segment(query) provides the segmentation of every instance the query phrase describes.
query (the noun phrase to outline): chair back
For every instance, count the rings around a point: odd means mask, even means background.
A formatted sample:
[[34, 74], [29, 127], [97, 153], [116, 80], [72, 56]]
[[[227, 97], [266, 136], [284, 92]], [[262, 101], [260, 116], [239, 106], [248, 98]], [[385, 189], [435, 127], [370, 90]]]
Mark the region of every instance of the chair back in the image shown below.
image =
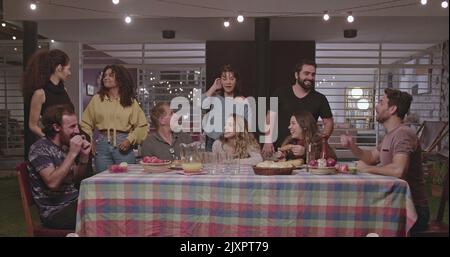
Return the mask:
[[424, 121], [420, 131], [417, 133], [420, 133], [419, 140], [421, 145], [422, 151], [426, 152], [430, 152], [431, 151], [436, 147], [439, 142], [436, 142], [444, 131], [448, 124], [448, 122], [442, 121]]
[[22, 162], [16, 166], [16, 172], [18, 180], [21, 197], [22, 205], [24, 211], [27, 233], [29, 236], [33, 236], [33, 223], [30, 208], [34, 203], [31, 192], [31, 187], [29, 181], [29, 176], [26, 163]]

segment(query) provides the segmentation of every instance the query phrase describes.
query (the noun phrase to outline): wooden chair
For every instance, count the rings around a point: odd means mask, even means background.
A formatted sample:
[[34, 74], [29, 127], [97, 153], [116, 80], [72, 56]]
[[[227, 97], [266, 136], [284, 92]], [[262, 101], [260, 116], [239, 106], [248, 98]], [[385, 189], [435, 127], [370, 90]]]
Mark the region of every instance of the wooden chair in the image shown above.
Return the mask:
[[24, 162], [16, 165], [16, 171], [19, 184], [20, 191], [22, 203], [22, 207], [23, 207], [26, 225], [28, 235], [33, 237], [65, 237], [67, 234], [75, 232], [74, 231], [68, 230], [52, 229], [43, 227], [42, 225], [35, 224], [32, 219], [31, 211], [31, 207], [35, 204], [31, 194], [31, 189], [29, 181], [29, 175], [27, 169], [26, 163]]
[[424, 121], [418, 129], [416, 133], [419, 137], [419, 140], [423, 151], [428, 153], [432, 151], [441, 141], [444, 138], [443, 133], [448, 133], [448, 130], [444, 132], [448, 125], [448, 122], [444, 121]]
[[[448, 202], [449, 192], [449, 172], [447, 168], [447, 171], [444, 182], [444, 187], [442, 192], [439, 206], [437, 214], [435, 219], [430, 222], [427, 230], [419, 232], [411, 232], [411, 237], [449, 237], [449, 229], [448, 224], [443, 223], [443, 218], [446, 206]], [[448, 157], [446, 160], [448, 167]]]

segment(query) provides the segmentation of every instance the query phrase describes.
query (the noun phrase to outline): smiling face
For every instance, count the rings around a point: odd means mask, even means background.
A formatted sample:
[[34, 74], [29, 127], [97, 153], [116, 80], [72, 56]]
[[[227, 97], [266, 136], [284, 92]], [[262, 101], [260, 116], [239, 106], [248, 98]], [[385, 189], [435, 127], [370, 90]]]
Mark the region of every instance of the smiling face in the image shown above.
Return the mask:
[[225, 123], [224, 130], [224, 138], [228, 139], [232, 138], [236, 136], [235, 128], [235, 124], [234, 119], [231, 115], [230, 117], [228, 117]]
[[289, 131], [290, 129], [290, 133], [292, 137], [293, 138], [301, 138], [302, 136], [302, 130], [295, 117], [296, 116], [291, 116], [289, 128], [288, 126]]
[[233, 94], [236, 86], [236, 79], [234, 75], [234, 73], [230, 72], [226, 71], [228, 72], [223, 72], [221, 76], [221, 82], [223, 89], [226, 94]]
[[77, 116], [75, 115], [63, 115], [62, 120], [62, 124], [60, 125], [55, 124], [53, 125], [55, 130], [59, 133], [60, 140], [63, 145], [69, 146], [71, 138], [79, 134], [80, 134], [80, 132], [78, 127], [78, 123]]
[[383, 123], [389, 119], [395, 112], [396, 108], [396, 106], [391, 106], [390, 108], [388, 102], [389, 100], [386, 94], [381, 97], [375, 108], [376, 112], [376, 118], [377, 122], [382, 123]]
[[117, 87], [117, 83], [114, 72], [113, 73], [112, 69], [107, 69], [103, 75], [103, 79], [102, 79], [104, 87], [108, 89], [110, 89], [116, 87]]
[[298, 83], [305, 91], [310, 91], [308, 90], [314, 89], [315, 85], [316, 69], [313, 65], [303, 64], [302, 69], [300, 71], [295, 73], [295, 77]]

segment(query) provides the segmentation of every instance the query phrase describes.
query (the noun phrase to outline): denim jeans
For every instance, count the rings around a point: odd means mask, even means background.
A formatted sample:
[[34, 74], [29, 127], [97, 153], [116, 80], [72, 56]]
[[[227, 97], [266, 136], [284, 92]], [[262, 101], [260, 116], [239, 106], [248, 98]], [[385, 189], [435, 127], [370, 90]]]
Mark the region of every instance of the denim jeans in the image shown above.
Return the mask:
[[135, 164], [136, 162], [135, 154], [134, 154], [132, 145], [127, 152], [123, 152], [119, 150], [120, 143], [124, 141], [129, 134], [123, 133], [116, 133], [116, 140], [117, 144], [115, 148], [113, 145], [113, 141], [111, 138], [111, 143], [108, 143], [106, 136], [100, 134], [96, 142], [95, 168], [95, 172], [98, 173], [104, 171], [108, 169], [110, 165], [116, 164], [120, 164], [122, 162], [126, 162], [129, 164]]

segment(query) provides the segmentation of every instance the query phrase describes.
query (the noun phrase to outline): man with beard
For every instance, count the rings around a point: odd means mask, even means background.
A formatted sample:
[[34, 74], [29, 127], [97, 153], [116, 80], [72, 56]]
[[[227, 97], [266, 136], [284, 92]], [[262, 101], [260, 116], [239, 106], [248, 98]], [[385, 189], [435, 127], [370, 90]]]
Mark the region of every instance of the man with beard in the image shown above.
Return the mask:
[[355, 144], [351, 136], [345, 135], [341, 135], [341, 144], [351, 150], [356, 157], [360, 159], [357, 163], [357, 169], [361, 171], [388, 176], [393, 176], [403, 179], [408, 182], [418, 218], [411, 231], [417, 231], [426, 230], [429, 218], [429, 209], [425, 189], [425, 183], [423, 174], [421, 149], [419, 140], [414, 130], [402, 122], [408, 112], [412, 101], [412, 96], [408, 93], [389, 88], [384, 91], [385, 93], [376, 106], [376, 120], [383, 125], [386, 130], [386, 134], [381, 142], [376, 149], [370, 150], [362, 150]]
[[[317, 122], [319, 117], [323, 120], [324, 128], [321, 135], [327, 139], [332, 133], [334, 124], [332, 114], [328, 100], [324, 95], [316, 91], [315, 92], [316, 62], [309, 60], [301, 60], [296, 66], [296, 70], [294, 74], [296, 80], [295, 84], [287, 87], [278, 88], [272, 97], [278, 97], [278, 127], [275, 125], [275, 131], [271, 132], [278, 135], [275, 145], [279, 147], [283, 141], [289, 134], [288, 128], [292, 114], [298, 111], [306, 111], [311, 113]], [[272, 154], [274, 151], [274, 145], [271, 143], [265, 143], [263, 149], [263, 155], [267, 156]]]
[[43, 131], [46, 136], [38, 140], [30, 147], [28, 168], [33, 198], [38, 208], [41, 220], [44, 226], [56, 229], [75, 229], [76, 216], [78, 193], [79, 193], [74, 184], [80, 181], [85, 177], [91, 146], [89, 142], [79, 135], [80, 132], [78, 126], [77, 117], [72, 107], [65, 105], [55, 105], [47, 109], [42, 120], [44, 127]]

